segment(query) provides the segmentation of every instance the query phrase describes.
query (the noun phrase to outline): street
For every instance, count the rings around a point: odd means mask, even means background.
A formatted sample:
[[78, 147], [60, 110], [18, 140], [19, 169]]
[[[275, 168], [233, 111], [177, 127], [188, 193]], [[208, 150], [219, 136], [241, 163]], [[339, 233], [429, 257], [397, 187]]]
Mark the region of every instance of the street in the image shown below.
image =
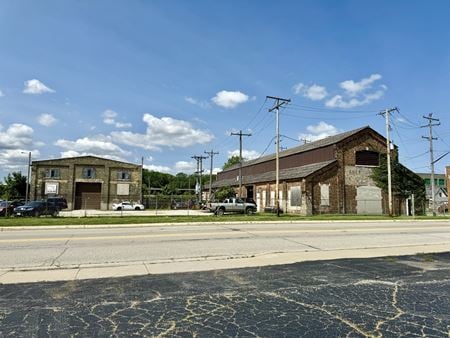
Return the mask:
[[290, 265], [145, 276], [39, 283], [0, 285], [0, 337], [68, 337], [72, 336], [93, 337], [125, 337], [134, 336], [175, 337], [398, 337], [448, 337], [450, 333], [450, 254], [428, 254], [426, 255], [364, 259], [349, 259], [298, 263]]
[[448, 221], [407, 221], [386, 222], [377, 221], [373, 222], [311, 222], [260, 224], [224, 224], [122, 226], [86, 228], [38, 228], [30, 230], [6, 228], [0, 234], [0, 283], [15, 283], [82, 279], [195, 271], [287, 264], [303, 261], [349, 258], [379, 257], [393, 255], [408, 255], [417, 253], [450, 251], [450, 225]]

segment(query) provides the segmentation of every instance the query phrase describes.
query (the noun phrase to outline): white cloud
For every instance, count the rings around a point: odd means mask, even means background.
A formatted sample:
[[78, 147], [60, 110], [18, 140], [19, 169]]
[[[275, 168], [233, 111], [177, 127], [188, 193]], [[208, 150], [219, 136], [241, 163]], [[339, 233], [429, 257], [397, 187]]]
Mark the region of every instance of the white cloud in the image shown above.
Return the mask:
[[41, 114], [38, 118], [38, 123], [44, 126], [50, 126], [56, 123], [57, 119], [53, 117], [53, 115], [45, 113], [46, 114]]
[[4, 97], [5, 96], [3, 92], [0, 90], [0, 97]]
[[36, 79], [31, 79], [33, 80], [28, 80], [24, 82], [25, 87], [24, 88], [23, 93], [30, 94], [36, 94], [51, 93], [55, 92], [54, 90], [48, 87], [40, 81]]
[[368, 104], [381, 98], [387, 90], [387, 86], [383, 84], [379, 85], [378, 90], [372, 89], [372, 92], [368, 92], [372, 87], [374, 83], [383, 77], [379, 74], [371, 74], [368, 78], [364, 78], [359, 81], [347, 80], [340, 83], [340, 87], [346, 91], [341, 95], [339, 94], [334, 96], [325, 103], [326, 107], [337, 108], [352, 108]]
[[[243, 149], [242, 154], [243, 159], [246, 160], [251, 160], [260, 157], [260, 153], [254, 150], [247, 150]], [[229, 158], [233, 156], [239, 156], [239, 149], [235, 149], [237, 150], [229, 151], [228, 152], [228, 156]]]
[[113, 132], [111, 134], [112, 138], [117, 142], [132, 146], [139, 147], [150, 150], [159, 150], [163, 147], [188, 147], [197, 144], [202, 144], [210, 142], [214, 137], [213, 135], [206, 131], [198, 129], [194, 129], [191, 123], [183, 120], [179, 120], [168, 117], [159, 118], [149, 114], [144, 114], [143, 120], [147, 125], [147, 129], [145, 134], [134, 133], [129, 131]]
[[211, 99], [216, 105], [229, 109], [234, 108], [240, 104], [247, 102], [249, 100], [249, 96], [239, 91], [229, 91], [223, 90], [219, 92]]
[[177, 163], [176, 161], [174, 168], [176, 172], [191, 172], [196, 170], [196, 162], [194, 161], [189, 162], [185, 161], [178, 161]]
[[192, 97], [185, 97], [184, 100], [191, 104], [196, 105], [204, 109], [209, 108], [210, 106], [210, 105], [207, 101], [201, 100], [196, 99]]
[[308, 86], [302, 83], [297, 83], [299, 84], [294, 85], [293, 89], [295, 94], [301, 95], [309, 99], [314, 101], [318, 101], [324, 99], [328, 94], [326, 87], [315, 84]]
[[78, 139], [73, 141], [62, 139], [58, 140], [53, 144], [67, 150], [61, 153], [61, 157], [69, 157], [90, 155], [107, 157], [115, 159], [123, 159], [123, 157], [128, 156], [130, 153], [124, 150], [117, 145], [112, 142], [109, 138], [101, 135], [99, 135], [93, 138], [86, 137]]
[[30, 126], [18, 123], [14, 123], [9, 126], [6, 130], [0, 133], [0, 149], [11, 149], [24, 148], [32, 144], [33, 144], [32, 136], [34, 131]]
[[368, 77], [369, 78], [364, 78], [357, 82], [356, 82], [352, 80], [347, 80], [340, 83], [340, 87], [345, 90], [347, 95], [351, 97], [353, 97], [357, 95], [367, 89], [371, 87], [372, 83], [382, 78], [383, 77], [379, 74], [373, 74]]
[[306, 128], [309, 133], [300, 133], [299, 136], [299, 140], [303, 141], [304, 140], [310, 141], [310, 142], [325, 138], [339, 133], [343, 131], [339, 129], [332, 125], [326, 123], [326, 122], [322, 121], [315, 125], [311, 125]]
[[[26, 175], [28, 167], [28, 159], [30, 150], [24, 149], [7, 149], [0, 152], [0, 166], [3, 170], [8, 171], [22, 171], [22, 173]], [[40, 154], [39, 150], [31, 150], [31, 156], [32, 160], [39, 158]]]
[[373, 93], [364, 94], [359, 98], [354, 98], [346, 99], [339, 95], [335, 95], [334, 97], [327, 101], [325, 105], [332, 108], [352, 108], [368, 104], [381, 98], [384, 94], [384, 90], [380, 89]]
[[130, 123], [118, 122], [116, 120], [117, 115], [118, 117], [118, 113], [112, 110], [108, 109], [109, 110], [105, 110], [102, 114], [104, 124], [113, 125], [117, 128], [128, 128], [132, 127], [132, 124]]
[[152, 165], [144, 165], [144, 168], [151, 171], [155, 171], [159, 172], [170, 173], [172, 172], [172, 169], [171, 168], [166, 166]]

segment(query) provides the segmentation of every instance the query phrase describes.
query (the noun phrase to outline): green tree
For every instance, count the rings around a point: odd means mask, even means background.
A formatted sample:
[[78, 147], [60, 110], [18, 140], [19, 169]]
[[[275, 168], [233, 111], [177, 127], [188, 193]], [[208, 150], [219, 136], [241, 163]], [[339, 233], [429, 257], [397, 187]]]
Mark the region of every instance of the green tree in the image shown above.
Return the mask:
[[[415, 200], [415, 214], [423, 214], [423, 206], [426, 200], [425, 189], [423, 179], [407, 168], [400, 163], [395, 158], [391, 162], [391, 168], [392, 190], [393, 194], [401, 199], [405, 199], [414, 194]], [[387, 155], [380, 155], [380, 163], [378, 167], [374, 168], [372, 178], [377, 186], [387, 193], [388, 189], [387, 160]]]
[[220, 201], [221, 201], [227, 198], [235, 197], [236, 195], [236, 193], [232, 187], [220, 187], [214, 194], [214, 199]]
[[234, 155], [229, 158], [228, 159], [223, 166], [223, 170], [225, 170], [231, 167], [236, 164], [239, 164], [240, 160], [239, 156], [235, 155]]
[[3, 197], [10, 200], [15, 199], [22, 198], [26, 196], [27, 177], [22, 175], [20, 172], [13, 172], [12, 174], [8, 174], [8, 176], [4, 178], [4, 188]]

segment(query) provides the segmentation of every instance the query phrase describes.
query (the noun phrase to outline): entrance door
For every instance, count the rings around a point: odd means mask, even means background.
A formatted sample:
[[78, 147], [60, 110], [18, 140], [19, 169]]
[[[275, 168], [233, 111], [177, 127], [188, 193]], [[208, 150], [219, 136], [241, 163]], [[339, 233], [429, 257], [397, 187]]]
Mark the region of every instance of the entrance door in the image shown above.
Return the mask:
[[254, 190], [253, 185], [249, 186], [246, 186], [247, 196], [246, 196], [248, 200], [254, 200]]
[[77, 182], [76, 184], [75, 205], [75, 209], [101, 209], [101, 193], [102, 183], [93, 183]]

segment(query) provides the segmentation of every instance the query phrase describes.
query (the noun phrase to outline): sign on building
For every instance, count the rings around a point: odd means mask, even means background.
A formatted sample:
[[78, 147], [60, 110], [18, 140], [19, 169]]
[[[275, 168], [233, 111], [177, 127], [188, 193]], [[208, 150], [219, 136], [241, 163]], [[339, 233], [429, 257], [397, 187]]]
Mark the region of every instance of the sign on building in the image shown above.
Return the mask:
[[57, 182], [45, 182], [45, 193], [46, 195], [53, 194], [58, 194], [59, 188], [59, 183]]

